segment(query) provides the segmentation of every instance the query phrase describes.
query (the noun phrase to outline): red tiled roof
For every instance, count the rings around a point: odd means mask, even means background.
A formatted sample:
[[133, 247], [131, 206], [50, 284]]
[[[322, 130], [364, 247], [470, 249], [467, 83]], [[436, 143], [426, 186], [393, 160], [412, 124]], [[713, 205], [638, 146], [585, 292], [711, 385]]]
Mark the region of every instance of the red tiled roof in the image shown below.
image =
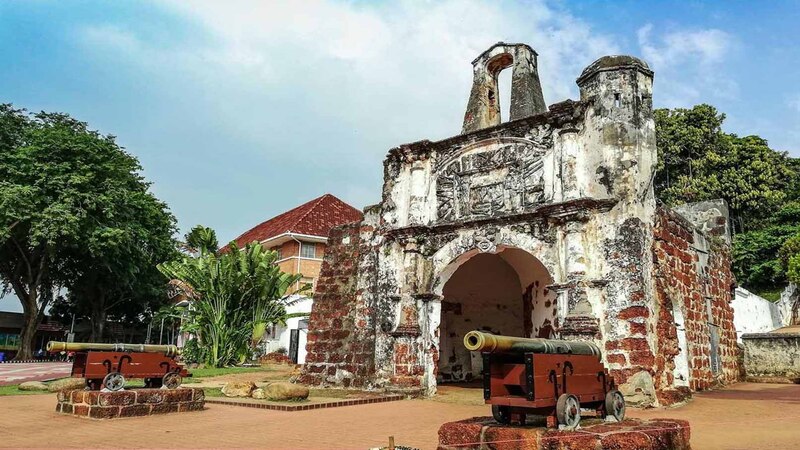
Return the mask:
[[327, 237], [331, 228], [344, 224], [362, 220], [363, 216], [360, 211], [330, 194], [324, 195], [283, 213], [260, 224], [234, 239], [237, 246], [242, 247], [253, 241], [262, 241], [286, 233], [293, 233]]

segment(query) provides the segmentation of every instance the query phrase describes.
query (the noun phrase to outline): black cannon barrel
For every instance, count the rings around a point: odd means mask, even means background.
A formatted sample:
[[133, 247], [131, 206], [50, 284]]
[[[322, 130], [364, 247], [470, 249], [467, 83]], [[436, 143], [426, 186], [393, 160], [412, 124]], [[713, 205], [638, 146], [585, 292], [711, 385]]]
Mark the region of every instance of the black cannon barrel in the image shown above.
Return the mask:
[[105, 343], [89, 343], [49, 341], [47, 345], [46, 350], [51, 353], [57, 353], [63, 351], [107, 351], [130, 352], [153, 353], [162, 353], [168, 356], [174, 356], [178, 354], [178, 348], [174, 345], [129, 344], [123, 343], [115, 343], [111, 344]]
[[593, 355], [600, 359], [601, 355], [600, 348], [593, 343], [584, 341], [571, 341], [537, 338], [522, 338], [496, 335], [477, 331], [471, 331], [464, 336], [464, 344], [467, 350], [492, 353], [530, 353], [563, 354]]

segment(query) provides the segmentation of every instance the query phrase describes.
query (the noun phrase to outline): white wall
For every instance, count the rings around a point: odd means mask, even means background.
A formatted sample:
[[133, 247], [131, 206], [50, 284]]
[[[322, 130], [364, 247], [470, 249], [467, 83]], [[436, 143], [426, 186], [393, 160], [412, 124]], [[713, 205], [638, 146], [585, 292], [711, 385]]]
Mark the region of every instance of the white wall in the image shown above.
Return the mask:
[[[290, 330], [295, 329], [300, 329], [298, 353], [298, 364], [304, 364], [306, 356], [306, 347], [308, 327], [308, 317], [303, 318], [294, 318], [287, 320], [286, 326], [278, 326], [273, 337], [270, 332], [264, 342], [265, 353], [275, 352], [281, 347], [287, 350], [287, 356], [290, 346]], [[305, 313], [310, 314], [312, 307], [313, 299], [307, 297], [300, 300], [293, 305], [287, 308], [287, 313]]]
[[789, 326], [796, 324], [791, 322], [798, 320], [796, 319], [794, 310], [795, 308], [795, 304], [798, 300], [800, 293], [797, 285], [793, 283], [789, 283], [782, 293], [780, 300], [777, 304], [781, 320], [781, 324], [784, 326]]
[[781, 326], [780, 314], [777, 305], [765, 299], [742, 288], [735, 289], [735, 296], [731, 304], [734, 311], [734, 324], [736, 331], [738, 340], [740, 343], [742, 334], [751, 333], [762, 333], [771, 331]]

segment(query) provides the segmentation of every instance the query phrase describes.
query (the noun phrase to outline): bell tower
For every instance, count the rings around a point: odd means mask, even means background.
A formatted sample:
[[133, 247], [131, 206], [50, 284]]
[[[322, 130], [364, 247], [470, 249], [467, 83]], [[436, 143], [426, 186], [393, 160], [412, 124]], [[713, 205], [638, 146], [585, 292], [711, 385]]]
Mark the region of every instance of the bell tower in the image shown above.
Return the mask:
[[511, 89], [510, 121], [546, 112], [547, 108], [544, 101], [538, 70], [537, 53], [527, 44], [510, 44], [499, 42], [485, 51], [472, 62], [474, 78], [462, 129], [462, 135], [500, 124], [501, 120], [498, 90], [498, 73], [507, 68], [513, 66]]

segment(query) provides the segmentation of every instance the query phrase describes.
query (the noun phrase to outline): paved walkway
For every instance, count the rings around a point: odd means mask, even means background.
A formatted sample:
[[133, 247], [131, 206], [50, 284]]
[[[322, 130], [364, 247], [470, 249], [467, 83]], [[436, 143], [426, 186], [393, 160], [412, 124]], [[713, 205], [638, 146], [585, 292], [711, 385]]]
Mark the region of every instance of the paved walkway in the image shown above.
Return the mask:
[[[287, 413], [209, 404], [207, 411], [190, 413], [109, 421], [93, 421], [54, 414], [55, 398], [49, 395], [0, 397], [0, 409], [3, 413], [1, 446], [61, 448], [66, 447], [126, 447], [170, 448], [253, 447], [280, 449], [323, 449], [340, 448], [365, 449], [387, 444], [389, 435], [395, 435], [396, 443], [426, 449], [436, 449], [438, 428], [442, 422], [487, 415], [487, 407], [422, 400], [409, 400], [389, 403]], [[692, 449], [800, 449], [800, 385], [760, 385], [743, 383], [726, 390], [698, 394], [690, 404], [680, 408], [629, 412], [631, 416], [683, 418], [692, 422]]]
[[41, 363], [4, 363], [0, 364], [0, 386], [18, 384], [25, 381], [31, 381], [35, 380], [42, 381], [65, 377], [70, 375], [72, 363], [47, 362]]

